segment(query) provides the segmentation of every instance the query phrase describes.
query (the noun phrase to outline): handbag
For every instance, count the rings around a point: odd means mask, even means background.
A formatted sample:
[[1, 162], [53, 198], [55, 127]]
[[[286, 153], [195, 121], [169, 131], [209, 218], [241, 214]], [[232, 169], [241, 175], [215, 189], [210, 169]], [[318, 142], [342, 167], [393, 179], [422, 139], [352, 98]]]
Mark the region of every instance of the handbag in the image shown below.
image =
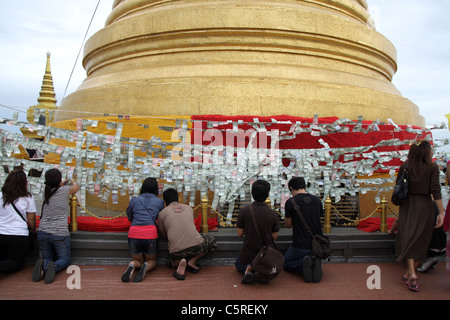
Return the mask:
[[291, 202], [292, 202], [296, 211], [306, 230], [310, 234], [312, 238], [311, 256], [314, 258], [318, 258], [323, 260], [330, 259], [331, 255], [331, 243], [330, 238], [324, 235], [313, 234], [310, 228], [299, 207], [294, 198], [291, 198]]
[[409, 181], [407, 166], [405, 168], [400, 175], [400, 176], [397, 181], [391, 198], [391, 201], [394, 205], [399, 206], [404, 202], [408, 194], [408, 179]]
[[[267, 278], [271, 280], [275, 278], [281, 273], [285, 260], [284, 255], [275, 248], [268, 246], [263, 246], [263, 247], [258, 253], [252, 261], [251, 264], [252, 269]], [[256, 219], [252, 205], [250, 205], [250, 211], [253, 223], [259, 238], [263, 245], [264, 245], [264, 242], [257, 225]]]
[[12, 207], [13, 207], [16, 212], [21, 218], [25, 223], [27, 223], [29, 233], [28, 238], [29, 241], [28, 248], [30, 251], [34, 249], [36, 247], [37, 239], [37, 234], [28, 226], [28, 222], [27, 221], [22, 215], [15, 205], [11, 202]]

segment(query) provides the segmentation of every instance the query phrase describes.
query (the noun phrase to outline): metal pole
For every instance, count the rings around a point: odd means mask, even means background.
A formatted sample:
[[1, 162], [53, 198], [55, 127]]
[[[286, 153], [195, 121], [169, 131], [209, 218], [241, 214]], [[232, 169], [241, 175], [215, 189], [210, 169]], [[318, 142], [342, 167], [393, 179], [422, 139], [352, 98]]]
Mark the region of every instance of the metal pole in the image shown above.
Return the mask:
[[386, 196], [383, 196], [383, 198], [381, 202], [381, 213], [380, 232], [382, 233], [386, 233], [388, 232], [387, 219], [387, 203]]
[[207, 234], [209, 230], [208, 225], [208, 199], [206, 193], [205, 195], [201, 200], [201, 210], [202, 208], [201, 215], [201, 233], [203, 234]]
[[325, 234], [329, 234], [331, 231], [331, 204], [332, 202], [329, 195], [325, 201], [325, 211], [324, 224], [323, 231]]
[[70, 231], [72, 232], [76, 232], [78, 231], [77, 214], [77, 198], [75, 194], [73, 194], [70, 199], [69, 201], [70, 211]]

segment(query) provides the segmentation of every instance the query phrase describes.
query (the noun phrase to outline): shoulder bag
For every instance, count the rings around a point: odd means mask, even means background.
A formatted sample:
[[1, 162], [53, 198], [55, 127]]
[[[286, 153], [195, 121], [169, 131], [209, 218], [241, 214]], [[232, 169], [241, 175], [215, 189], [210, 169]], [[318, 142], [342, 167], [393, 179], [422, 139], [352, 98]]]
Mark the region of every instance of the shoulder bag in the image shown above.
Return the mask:
[[29, 233], [28, 237], [29, 243], [29, 250], [32, 250], [36, 245], [37, 241], [37, 237], [36, 232], [35, 232], [32, 230], [30, 228], [27, 221], [20, 212], [14, 204], [15, 203], [11, 203], [12, 206], [16, 212], [20, 217], [27, 225]]
[[324, 235], [322, 236], [318, 234], [313, 234], [310, 228], [299, 207], [294, 198], [291, 198], [291, 202], [292, 202], [297, 213], [305, 228], [312, 238], [312, 242], [311, 255], [314, 258], [318, 258], [323, 260], [330, 259], [331, 255], [331, 247], [330, 249], [331, 244], [330, 239]]
[[256, 256], [253, 260], [251, 264], [252, 269], [267, 278], [271, 280], [275, 278], [281, 273], [285, 260], [283, 254], [275, 248], [265, 245], [260, 233], [257, 223], [254, 211], [252, 205], [250, 205], [250, 211], [253, 223], [259, 238], [263, 245], [263, 247]]
[[404, 202], [408, 194], [408, 167], [406, 166], [404, 170], [400, 173], [399, 172], [400, 176], [396, 183], [391, 199], [391, 201], [394, 205], [399, 206]]

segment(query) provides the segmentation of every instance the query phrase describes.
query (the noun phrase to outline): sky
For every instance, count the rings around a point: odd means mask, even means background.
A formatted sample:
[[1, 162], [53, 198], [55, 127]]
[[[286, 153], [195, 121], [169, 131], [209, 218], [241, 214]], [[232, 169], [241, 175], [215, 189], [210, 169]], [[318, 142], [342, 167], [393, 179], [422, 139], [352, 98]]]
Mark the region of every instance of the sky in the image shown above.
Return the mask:
[[[62, 99], [76, 89], [86, 77], [82, 64], [82, 52], [76, 64], [77, 56], [99, 0], [41, 0], [37, 1], [23, 0], [6, 1], [0, 0], [0, 88], [0, 105], [12, 107], [21, 111], [18, 119], [25, 120], [27, 107], [36, 104], [45, 70], [46, 53], [51, 51], [51, 66], [58, 106]], [[421, 115], [425, 117], [427, 126], [447, 122], [445, 115], [450, 113], [450, 22], [448, 18], [449, 8], [448, 0], [367, 0], [377, 30], [392, 42], [397, 49], [398, 59], [398, 70], [392, 81], [404, 96], [419, 106]], [[88, 34], [87, 39], [103, 27], [107, 17], [111, 11], [113, 0], [101, 0]], [[0, 106], [0, 117], [10, 118], [14, 110]], [[71, 76], [75, 64], [75, 71]]]

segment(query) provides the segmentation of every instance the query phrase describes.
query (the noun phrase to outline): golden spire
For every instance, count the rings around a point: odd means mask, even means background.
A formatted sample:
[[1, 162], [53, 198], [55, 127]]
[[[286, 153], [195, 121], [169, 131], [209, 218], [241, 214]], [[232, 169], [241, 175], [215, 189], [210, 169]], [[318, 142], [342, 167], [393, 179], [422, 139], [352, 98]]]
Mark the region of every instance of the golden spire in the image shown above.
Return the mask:
[[[45, 72], [39, 96], [37, 100], [39, 104], [29, 107], [27, 114], [27, 119], [29, 123], [39, 123], [39, 119], [35, 119], [34, 112], [35, 109], [46, 109], [45, 114], [45, 124], [53, 123], [54, 117], [54, 112], [58, 107], [56, 104], [57, 101], [55, 91], [54, 92], [53, 80], [51, 72], [51, 68], [50, 59], [51, 53], [47, 51], [47, 60]], [[43, 121], [41, 116], [41, 123]]]
[[55, 97], [56, 95], [54, 91], [53, 81], [50, 64], [50, 59], [51, 53], [47, 51], [47, 61], [46, 68], [41, 89], [39, 98], [38, 99], [39, 104], [36, 106], [39, 108], [46, 108], [55, 109], [57, 108], [56, 103], [57, 101]]
[[[48, 125], [54, 122], [54, 117], [55, 111], [59, 108], [56, 104], [57, 101], [55, 92], [54, 90], [52, 74], [51, 75], [50, 59], [51, 53], [47, 51], [47, 62], [40, 93], [38, 99], [38, 104], [29, 107], [27, 111], [27, 119], [29, 123], [34, 124], [39, 124]], [[29, 138], [42, 139], [44, 138], [37, 135], [35, 130], [30, 130], [23, 128], [21, 131], [23, 135]], [[35, 109], [44, 109], [46, 112], [39, 112], [35, 114]]]

